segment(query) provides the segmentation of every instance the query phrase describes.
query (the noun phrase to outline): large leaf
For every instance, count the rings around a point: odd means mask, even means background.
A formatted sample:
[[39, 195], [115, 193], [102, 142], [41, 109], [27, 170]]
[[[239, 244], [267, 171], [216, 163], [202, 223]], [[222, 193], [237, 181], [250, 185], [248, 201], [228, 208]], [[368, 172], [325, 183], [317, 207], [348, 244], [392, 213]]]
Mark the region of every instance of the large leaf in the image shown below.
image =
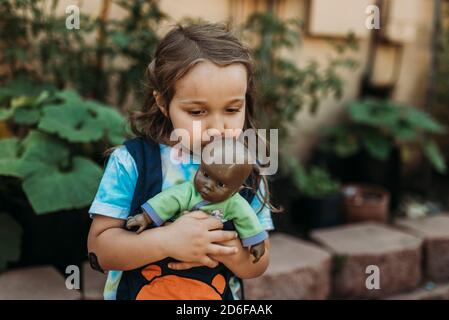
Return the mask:
[[434, 133], [440, 133], [444, 131], [444, 129], [442, 125], [441, 125], [437, 122], [431, 117], [427, 114], [421, 111], [414, 108], [408, 108], [407, 111], [407, 120], [413, 127], [422, 129], [429, 132]]
[[398, 120], [400, 116], [400, 108], [388, 103], [387, 101], [369, 100], [364, 100], [351, 103], [348, 107], [348, 111], [350, 116], [355, 122], [363, 124], [367, 124], [372, 126], [383, 127], [393, 127]]
[[109, 106], [92, 101], [88, 101], [86, 105], [90, 112], [96, 117], [97, 125], [102, 127], [106, 134], [112, 144], [122, 144], [126, 136], [125, 121], [124, 117], [116, 110]]
[[0, 212], [0, 271], [6, 268], [7, 264], [10, 262], [14, 262], [18, 260], [20, 256], [20, 248], [21, 244], [22, 230], [19, 224], [9, 215]]
[[424, 143], [424, 152], [434, 168], [440, 173], [446, 173], [447, 168], [446, 166], [445, 159], [435, 142], [431, 141], [427, 141], [429, 142]]
[[14, 112], [14, 120], [17, 124], [30, 125], [38, 123], [38, 122], [40, 118], [40, 111], [36, 109], [26, 108], [20, 108]]
[[392, 148], [392, 144], [390, 140], [386, 137], [380, 134], [379, 132], [374, 131], [372, 132], [365, 132], [362, 138], [362, 142], [364, 146], [370, 155], [374, 158], [378, 160], [385, 161], [388, 157]]
[[38, 128], [47, 132], [56, 134], [62, 138], [64, 138], [71, 142], [87, 142], [99, 140], [103, 134], [102, 128], [98, 126], [97, 122], [91, 117], [86, 109], [81, 105], [66, 104], [44, 106], [43, 115], [39, 123]]
[[31, 174], [38, 171], [46, 171], [50, 167], [58, 167], [66, 165], [68, 160], [69, 151], [65, 145], [56, 138], [37, 131], [30, 131], [26, 138], [21, 142], [16, 138], [0, 139], [0, 175], [12, 176], [21, 178], [25, 178]]
[[102, 169], [96, 164], [90, 160], [80, 157], [75, 157], [70, 171], [62, 171], [58, 168], [54, 167], [50, 167], [47, 171], [39, 171], [27, 178], [23, 183], [23, 188], [32, 206], [36, 213], [41, 214], [60, 210], [85, 207], [91, 203], [93, 199], [101, 177]]
[[10, 108], [0, 108], [0, 121], [8, 120], [10, 118], [14, 115], [14, 110]]
[[123, 117], [120, 113], [109, 106], [92, 101], [84, 101], [74, 90], [67, 90], [57, 94], [57, 97], [64, 101], [60, 104], [54, 104], [44, 107], [43, 112], [43, 116], [38, 126], [42, 130], [55, 134], [71, 142], [87, 142], [96, 141], [102, 138], [106, 135], [113, 144], [119, 144], [123, 142], [125, 131], [125, 122]]
[[19, 140], [16, 138], [9, 138], [5, 139], [0, 139], [0, 175], [19, 177], [23, 177], [23, 172], [21, 168], [21, 165], [18, 154], [19, 150]]
[[66, 145], [56, 138], [38, 131], [32, 130], [22, 142], [23, 149], [23, 153], [20, 158], [21, 164], [21, 171], [25, 176], [38, 171], [45, 171], [52, 167], [63, 167], [68, 164], [69, 156], [69, 150]]

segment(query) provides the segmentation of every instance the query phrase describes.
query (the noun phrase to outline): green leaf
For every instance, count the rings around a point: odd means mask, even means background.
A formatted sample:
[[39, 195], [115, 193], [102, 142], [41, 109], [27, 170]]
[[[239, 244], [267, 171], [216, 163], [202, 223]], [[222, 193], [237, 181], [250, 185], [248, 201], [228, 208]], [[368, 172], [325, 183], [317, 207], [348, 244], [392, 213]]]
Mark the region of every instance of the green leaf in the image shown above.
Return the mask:
[[38, 171], [45, 171], [52, 167], [59, 167], [64, 166], [68, 163], [69, 152], [68, 148], [56, 138], [37, 131], [30, 131], [26, 138], [21, 142], [16, 138], [12, 138], [0, 140], [0, 175], [12, 176], [20, 178], [24, 178]]
[[70, 171], [64, 172], [56, 168], [52, 168], [47, 171], [40, 171], [32, 175], [23, 182], [23, 188], [33, 208], [37, 214], [41, 214], [60, 210], [85, 207], [91, 203], [95, 195], [95, 193], [101, 178], [102, 170], [97, 164], [88, 159], [80, 157], [74, 157], [73, 161], [73, 165]]
[[122, 144], [126, 137], [126, 129], [125, 127], [126, 123], [124, 118], [118, 111], [107, 105], [92, 101], [87, 101], [86, 105], [90, 112], [92, 112], [96, 118], [98, 125], [102, 127], [105, 132], [111, 143], [115, 145]]
[[60, 137], [66, 139], [71, 142], [87, 142], [96, 141], [102, 138], [106, 135], [113, 144], [121, 144], [125, 137], [125, 121], [123, 116], [116, 110], [109, 106], [93, 101], [84, 101], [74, 90], [66, 90], [55, 95], [64, 102], [60, 104], [51, 104], [43, 108], [43, 115], [38, 125], [38, 128], [47, 132], [56, 134]]
[[43, 171], [51, 169], [51, 167], [65, 167], [68, 163], [70, 151], [66, 145], [56, 138], [38, 131], [31, 130], [22, 143], [24, 150], [21, 156], [22, 165], [21, 169], [25, 176], [38, 171]]
[[366, 133], [362, 139], [362, 143], [370, 155], [374, 158], [378, 160], [385, 161], [389, 156], [392, 146], [392, 145], [389, 139], [383, 136], [379, 133]]
[[37, 97], [27, 96], [23, 95], [25, 96], [20, 96], [12, 98], [11, 103], [11, 108], [15, 109], [17, 108], [21, 108], [21, 107], [33, 105]]
[[407, 111], [407, 120], [413, 127], [423, 129], [428, 132], [435, 133], [440, 133], [444, 131], [444, 129], [442, 125], [441, 125], [433, 119], [427, 114], [419, 110], [410, 107]]
[[348, 109], [349, 114], [352, 119], [356, 122], [373, 126], [393, 127], [398, 120], [400, 116], [400, 108], [390, 104], [388, 101], [384, 101], [372, 100], [366, 99], [368, 100], [359, 101], [349, 104]]
[[20, 256], [20, 251], [22, 235], [22, 229], [18, 223], [8, 214], [0, 213], [0, 271], [6, 269], [8, 262], [14, 262], [18, 260]]
[[103, 131], [89, 114], [82, 104], [78, 105], [64, 103], [60, 105], [50, 105], [43, 108], [43, 115], [38, 125], [38, 128], [47, 132], [56, 134], [62, 138], [66, 139], [71, 142], [87, 142], [99, 140], [103, 136]]
[[428, 141], [424, 143], [424, 152], [426, 156], [429, 160], [437, 172], [442, 173], [440, 174], [446, 173], [447, 169], [445, 161], [445, 159], [436, 143], [432, 141]]
[[8, 120], [10, 118], [14, 115], [14, 110], [10, 108], [0, 108], [0, 121]]
[[23, 177], [23, 172], [21, 168], [21, 164], [19, 160], [18, 154], [19, 148], [19, 140], [16, 138], [9, 138], [5, 139], [0, 139], [0, 175], [18, 177]]
[[40, 119], [40, 111], [35, 109], [25, 108], [19, 108], [21, 109], [17, 109], [14, 113], [14, 120], [17, 124], [30, 125], [38, 123]]

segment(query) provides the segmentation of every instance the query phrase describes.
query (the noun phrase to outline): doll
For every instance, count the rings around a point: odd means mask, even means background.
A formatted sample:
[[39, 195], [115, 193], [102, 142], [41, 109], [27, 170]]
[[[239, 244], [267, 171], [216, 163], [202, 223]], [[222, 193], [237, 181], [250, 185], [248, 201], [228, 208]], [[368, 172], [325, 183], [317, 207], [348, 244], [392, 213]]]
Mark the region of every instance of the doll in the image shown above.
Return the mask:
[[[265, 252], [264, 240], [268, 238], [268, 234], [262, 227], [253, 209], [245, 199], [238, 192], [252, 171], [254, 166], [247, 162], [226, 164], [214, 163], [207, 163], [203, 160], [193, 179], [170, 187], [152, 198], [142, 205], [143, 212], [128, 218], [126, 225], [128, 229], [138, 227], [137, 234], [152, 224], [160, 226], [170, 219], [180, 214], [184, 214], [190, 211], [201, 210], [223, 221], [232, 220], [244, 247], [250, 247], [250, 252], [254, 257], [253, 263], [258, 262]], [[220, 145], [225, 146], [226, 142]]]

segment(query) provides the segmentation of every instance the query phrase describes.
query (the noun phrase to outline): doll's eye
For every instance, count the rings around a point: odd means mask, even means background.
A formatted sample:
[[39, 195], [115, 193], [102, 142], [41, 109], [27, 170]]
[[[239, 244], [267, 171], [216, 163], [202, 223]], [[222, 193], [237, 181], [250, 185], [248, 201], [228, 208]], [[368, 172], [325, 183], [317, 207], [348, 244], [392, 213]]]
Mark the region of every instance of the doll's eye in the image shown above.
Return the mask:
[[225, 186], [226, 185], [221, 182], [218, 182], [217, 184], [219, 187], [224, 188]]
[[203, 173], [204, 177], [208, 178], [209, 176], [207, 172], [205, 171], [203, 171]]

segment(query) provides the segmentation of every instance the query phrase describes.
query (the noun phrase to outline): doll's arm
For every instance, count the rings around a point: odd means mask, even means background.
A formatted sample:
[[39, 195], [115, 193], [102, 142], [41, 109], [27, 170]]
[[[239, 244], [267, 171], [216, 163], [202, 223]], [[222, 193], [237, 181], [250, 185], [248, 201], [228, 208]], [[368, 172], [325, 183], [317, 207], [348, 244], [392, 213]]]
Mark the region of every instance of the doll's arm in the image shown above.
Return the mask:
[[253, 263], [257, 263], [264, 254], [265, 252], [265, 246], [264, 241], [262, 241], [258, 243], [251, 246], [250, 248], [250, 252], [254, 257]]
[[146, 202], [142, 206], [143, 214], [146, 214], [155, 225], [160, 226], [164, 224], [168, 220], [177, 214], [188, 209], [188, 204], [193, 192], [193, 185], [187, 181], [187, 182], [173, 186], [161, 192]]
[[145, 213], [141, 213], [136, 215], [128, 217], [126, 224], [126, 226], [128, 230], [134, 228], [134, 227], [138, 227], [138, 229], [135, 233], [139, 234], [147, 228], [153, 222], [149, 215]]
[[264, 230], [253, 209], [248, 203], [248, 202], [237, 194], [234, 200], [227, 210], [226, 218], [232, 219], [244, 247], [250, 247], [250, 252], [255, 258], [254, 263], [258, 261], [263, 256], [265, 247], [263, 243], [268, 237], [268, 233]]

